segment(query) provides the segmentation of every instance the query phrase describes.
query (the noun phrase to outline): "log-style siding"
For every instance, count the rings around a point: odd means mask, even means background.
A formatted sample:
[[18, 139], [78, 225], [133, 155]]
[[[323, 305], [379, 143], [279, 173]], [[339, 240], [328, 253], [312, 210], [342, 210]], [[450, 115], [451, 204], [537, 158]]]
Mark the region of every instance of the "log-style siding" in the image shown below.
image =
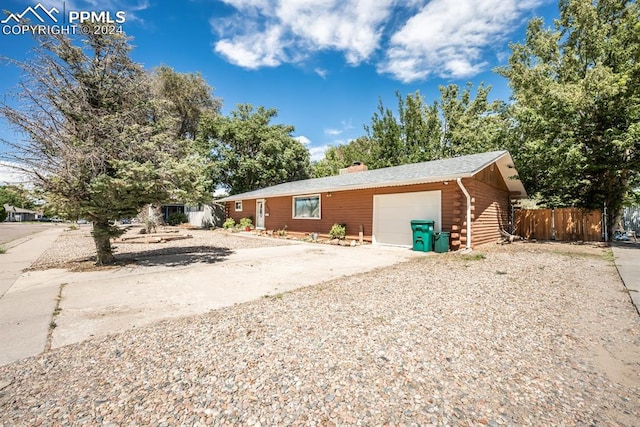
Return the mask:
[[[455, 250], [466, 245], [467, 234], [466, 225], [466, 198], [455, 181], [435, 183], [320, 193], [321, 203], [321, 219], [292, 219], [293, 196], [270, 197], [265, 199], [265, 228], [269, 230], [287, 229], [292, 232], [316, 233], [327, 234], [334, 223], [346, 224], [347, 235], [357, 236], [361, 226], [366, 240], [371, 240], [373, 223], [373, 195], [441, 190], [442, 230], [451, 232], [451, 249]], [[472, 248], [495, 240], [500, 237], [499, 229], [507, 227], [509, 204], [509, 192], [497, 168], [489, 166], [472, 177], [461, 180], [472, 197]], [[243, 212], [235, 212], [233, 201], [226, 203], [227, 215], [237, 221], [244, 217], [253, 217], [255, 224], [256, 206], [256, 199], [243, 200]], [[296, 195], [301, 196], [314, 194], [314, 193]]]
[[[347, 234], [357, 236], [362, 225], [364, 237], [370, 239], [372, 234], [373, 220], [373, 195], [379, 195], [412, 192], [440, 190], [442, 195], [441, 205], [443, 209], [442, 215], [442, 231], [450, 231], [452, 226], [454, 213], [451, 208], [444, 209], [453, 205], [453, 198], [460, 191], [452, 180], [447, 186], [442, 182], [430, 184], [411, 185], [398, 187], [385, 187], [381, 188], [321, 193], [321, 219], [292, 219], [292, 212], [293, 196], [275, 197], [265, 199], [265, 228], [269, 230], [285, 229], [295, 232], [309, 232], [328, 233], [334, 223], [346, 224]], [[255, 218], [255, 211], [256, 199], [243, 200], [243, 212], [235, 212], [234, 202], [227, 202], [227, 215], [237, 221], [241, 218], [250, 216]]]
[[509, 207], [510, 205], [508, 188], [507, 188], [497, 167], [489, 166], [474, 176], [473, 179], [463, 180], [472, 198], [472, 248], [487, 243], [494, 242], [500, 238], [500, 229], [508, 230]]

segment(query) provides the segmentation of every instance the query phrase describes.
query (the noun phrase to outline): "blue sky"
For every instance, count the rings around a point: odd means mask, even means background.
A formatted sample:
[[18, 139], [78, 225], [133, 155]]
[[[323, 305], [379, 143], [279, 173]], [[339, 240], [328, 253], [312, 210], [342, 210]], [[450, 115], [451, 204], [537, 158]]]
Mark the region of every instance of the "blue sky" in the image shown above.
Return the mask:
[[[543, 16], [548, 26], [557, 15], [557, 2], [548, 0], [194, 0], [185, 1], [151, 0], [75, 0], [71, 1], [43, 0], [41, 4], [47, 11], [54, 7], [61, 11], [94, 11], [125, 12], [126, 19], [121, 28], [133, 38], [133, 59], [149, 69], [164, 64], [180, 72], [200, 72], [224, 103], [223, 113], [228, 114], [237, 104], [245, 103], [277, 109], [279, 113], [276, 121], [295, 126], [294, 136], [307, 145], [314, 159], [321, 158], [327, 146], [345, 143], [365, 133], [362, 125], [369, 124], [380, 97], [386, 106], [396, 108], [395, 90], [404, 95], [419, 90], [429, 103], [439, 98], [438, 85], [473, 83], [475, 88], [481, 81], [492, 86], [491, 98], [509, 99], [508, 83], [491, 71], [494, 67], [505, 63], [510, 55], [509, 42], [523, 40], [526, 23], [534, 16]], [[0, 35], [0, 55], [21, 60], [32, 46], [31, 35], [4, 34]], [[0, 66], [0, 96], [11, 90], [19, 81], [18, 70], [4, 64]], [[17, 14], [37, 5], [37, 1], [0, 0], [0, 8]], [[0, 122], [0, 136], [8, 137], [4, 124]]]

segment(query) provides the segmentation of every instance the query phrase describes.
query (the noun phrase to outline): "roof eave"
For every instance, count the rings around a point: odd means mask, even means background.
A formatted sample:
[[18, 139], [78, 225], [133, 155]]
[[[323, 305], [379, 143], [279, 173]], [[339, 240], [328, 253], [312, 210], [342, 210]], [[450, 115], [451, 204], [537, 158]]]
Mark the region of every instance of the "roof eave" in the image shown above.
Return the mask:
[[518, 171], [516, 170], [514, 162], [509, 152], [507, 151], [495, 161], [506, 185], [510, 193], [513, 197], [512, 198], [522, 199], [529, 198], [522, 182], [519, 178]]

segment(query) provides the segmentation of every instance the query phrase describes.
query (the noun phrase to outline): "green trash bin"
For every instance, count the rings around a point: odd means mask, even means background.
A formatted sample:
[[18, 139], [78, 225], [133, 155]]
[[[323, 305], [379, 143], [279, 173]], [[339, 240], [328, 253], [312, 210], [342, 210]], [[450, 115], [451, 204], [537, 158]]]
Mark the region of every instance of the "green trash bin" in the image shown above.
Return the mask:
[[449, 247], [450, 233], [448, 232], [436, 232], [434, 235], [434, 248], [435, 252], [440, 253], [445, 253], [449, 251]]
[[413, 250], [416, 251], [428, 252], [433, 250], [433, 238], [434, 220], [411, 220], [411, 226], [413, 233]]

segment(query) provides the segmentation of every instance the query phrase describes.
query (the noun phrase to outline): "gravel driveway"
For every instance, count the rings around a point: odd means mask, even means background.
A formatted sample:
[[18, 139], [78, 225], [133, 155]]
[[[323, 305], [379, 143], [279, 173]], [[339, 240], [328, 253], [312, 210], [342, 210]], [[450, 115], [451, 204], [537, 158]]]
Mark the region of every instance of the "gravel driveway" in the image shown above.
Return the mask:
[[640, 320], [611, 262], [608, 249], [586, 246], [523, 243], [504, 246], [485, 246], [471, 256], [452, 254], [433, 256], [216, 311], [207, 315], [173, 320], [66, 347], [0, 368], [0, 425], [490, 425], [637, 425], [640, 413]]

